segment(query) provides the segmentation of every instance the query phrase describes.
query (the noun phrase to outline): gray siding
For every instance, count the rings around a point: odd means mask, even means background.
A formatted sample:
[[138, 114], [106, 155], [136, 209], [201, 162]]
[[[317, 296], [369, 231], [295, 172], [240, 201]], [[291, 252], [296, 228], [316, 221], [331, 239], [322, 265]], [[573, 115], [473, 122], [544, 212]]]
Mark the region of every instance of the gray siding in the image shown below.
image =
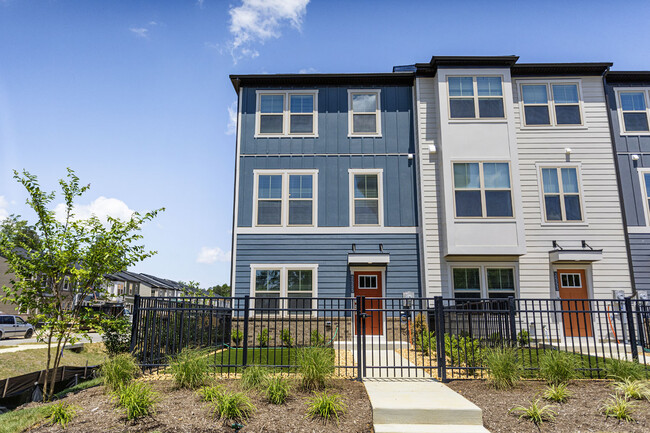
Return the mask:
[[237, 259], [235, 273], [235, 296], [244, 296], [250, 293], [251, 263], [280, 264], [284, 263], [301, 264], [318, 264], [318, 297], [332, 297], [353, 296], [350, 271], [347, 265], [347, 257], [354, 242], [358, 253], [379, 253], [379, 243], [383, 244], [384, 253], [390, 253], [390, 262], [386, 268], [386, 280], [385, 285], [386, 295], [401, 297], [403, 291], [414, 291], [417, 297], [420, 293], [418, 251], [418, 234], [385, 234], [309, 235], [290, 234], [272, 235], [250, 235], [238, 234], [237, 239]]

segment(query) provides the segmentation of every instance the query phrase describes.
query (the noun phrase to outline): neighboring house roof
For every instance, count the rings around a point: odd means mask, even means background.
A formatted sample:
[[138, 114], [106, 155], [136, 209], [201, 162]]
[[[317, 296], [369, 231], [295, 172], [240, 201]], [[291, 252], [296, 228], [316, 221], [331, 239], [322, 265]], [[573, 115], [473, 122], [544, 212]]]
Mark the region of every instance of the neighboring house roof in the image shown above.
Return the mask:
[[112, 281], [136, 282], [145, 284], [150, 287], [155, 289], [178, 290], [183, 290], [185, 286], [175, 281], [170, 280], [154, 276], [149, 274], [137, 273], [126, 271], [121, 271], [119, 272], [105, 275], [106, 278]]
[[612, 83], [617, 82], [621, 83], [626, 82], [641, 82], [650, 81], [650, 71], [609, 71], [606, 75], [607, 82]]

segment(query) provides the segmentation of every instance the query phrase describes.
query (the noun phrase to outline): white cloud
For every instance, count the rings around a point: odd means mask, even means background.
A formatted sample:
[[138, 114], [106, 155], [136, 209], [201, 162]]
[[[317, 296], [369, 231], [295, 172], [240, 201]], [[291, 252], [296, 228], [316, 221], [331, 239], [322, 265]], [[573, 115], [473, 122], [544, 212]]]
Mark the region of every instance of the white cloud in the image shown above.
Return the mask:
[[307, 68], [301, 69], [299, 71], [299, 74], [311, 74], [319, 72], [315, 69], [316, 68], [311, 67]]
[[148, 38], [148, 35], [149, 29], [141, 27], [133, 27], [129, 29], [129, 30], [139, 37], [144, 38]]
[[197, 263], [210, 264], [217, 262], [230, 262], [231, 258], [231, 252], [224, 252], [221, 248], [217, 247], [212, 248], [203, 246], [201, 249], [196, 258]]
[[231, 105], [227, 107], [228, 113], [228, 121], [227, 125], [226, 134], [231, 135], [235, 134], [237, 125], [237, 102], [236, 100], [231, 103]]
[[235, 7], [231, 7], [229, 11], [231, 17], [230, 32], [233, 38], [229, 45], [230, 52], [235, 62], [241, 58], [248, 57], [253, 58], [258, 56], [259, 52], [251, 46], [256, 43], [262, 43], [271, 38], [280, 38], [282, 27], [287, 23], [296, 29], [300, 30], [309, 0], [242, 0], [242, 5]]
[[204, 0], [197, 0], [196, 3], [197, 6], [201, 9], [203, 9], [204, 5]]
[[[129, 220], [134, 211], [127, 206], [123, 201], [115, 198], [108, 198], [101, 196], [87, 205], [75, 205], [73, 212], [75, 215], [75, 219], [86, 219], [94, 215], [102, 221], [106, 221], [108, 216], [123, 220]], [[64, 221], [65, 217], [65, 205], [61, 203], [54, 208], [56, 220]]]
[[9, 203], [4, 196], [0, 196], [0, 221], [1, 221], [8, 217], [9, 215], [8, 209]]

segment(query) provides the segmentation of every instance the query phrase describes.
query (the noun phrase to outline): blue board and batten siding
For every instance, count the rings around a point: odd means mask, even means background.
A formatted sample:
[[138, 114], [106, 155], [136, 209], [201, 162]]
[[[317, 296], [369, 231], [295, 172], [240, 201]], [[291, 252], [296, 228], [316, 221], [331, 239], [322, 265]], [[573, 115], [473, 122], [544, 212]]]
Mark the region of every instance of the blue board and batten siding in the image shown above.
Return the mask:
[[[643, 233], [643, 229], [648, 227], [644, 209], [646, 205], [644, 196], [645, 192], [641, 183], [638, 168], [650, 168], [650, 135], [622, 135], [618, 112], [618, 100], [614, 89], [618, 88], [623, 89], [627, 87], [650, 87], [650, 82], [624, 83], [607, 83], [606, 90], [608, 98], [613, 139], [622, 197], [622, 203], [625, 213], [625, 222], [628, 229], [628, 238], [632, 265], [636, 289], [650, 291], [650, 227], [647, 233]], [[639, 159], [635, 162], [631, 155], [638, 155]]]
[[[272, 88], [243, 87], [241, 101], [239, 169], [238, 175], [239, 189], [237, 208], [237, 231], [234, 274], [235, 295], [240, 296], [251, 293], [251, 264], [318, 264], [317, 292], [319, 297], [353, 296], [353, 283], [348, 257], [354, 243], [357, 253], [379, 254], [381, 243], [384, 253], [390, 254], [390, 261], [385, 270], [385, 295], [400, 297], [405, 290], [420, 294], [419, 242], [417, 232], [416, 163], [407, 157], [415, 150], [414, 136], [412, 87], [408, 85], [362, 86], [329, 85], [320, 87], [278, 87], [278, 90], [318, 89], [318, 137], [273, 137], [255, 138], [256, 90], [268, 90]], [[318, 228], [296, 230], [289, 227], [272, 233], [262, 227], [253, 227], [254, 190], [254, 169], [316, 169], [318, 191], [317, 214]], [[382, 169], [384, 226], [357, 232], [350, 228], [350, 184], [349, 169], [376, 169]], [[348, 137], [348, 89], [380, 89], [381, 123], [381, 137]], [[331, 228], [346, 227], [344, 232], [332, 234]], [[319, 233], [319, 229], [328, 229], [328, 233]]]

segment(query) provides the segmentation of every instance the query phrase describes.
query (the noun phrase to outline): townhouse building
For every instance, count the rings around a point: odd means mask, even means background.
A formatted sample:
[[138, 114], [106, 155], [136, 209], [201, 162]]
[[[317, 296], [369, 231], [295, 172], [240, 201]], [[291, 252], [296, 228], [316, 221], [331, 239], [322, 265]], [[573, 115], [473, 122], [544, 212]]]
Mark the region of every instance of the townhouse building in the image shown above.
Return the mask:
[[650, 134], [648, 105], [650, 101], [650, 72], [619, 71], [606, 74], [606, 87], [612, 139], [615, 153], [620, 185], [620, 192], [623, 208], [623, 213], [634, 285], [639, 294], [646, 297], [650, 288], [650, 157]]
[[252, 295], [258, 307], [293, 309], [308, 306], [310, 297], [401, 296], [407, 291], [420, 296], [419, 227], [416, 195], [415, 127], [413, 113], [413, 72], [377, 74], [233, 75], [231, 80], [238, 97], [238, 112], [231, 284], [235, 296]]

